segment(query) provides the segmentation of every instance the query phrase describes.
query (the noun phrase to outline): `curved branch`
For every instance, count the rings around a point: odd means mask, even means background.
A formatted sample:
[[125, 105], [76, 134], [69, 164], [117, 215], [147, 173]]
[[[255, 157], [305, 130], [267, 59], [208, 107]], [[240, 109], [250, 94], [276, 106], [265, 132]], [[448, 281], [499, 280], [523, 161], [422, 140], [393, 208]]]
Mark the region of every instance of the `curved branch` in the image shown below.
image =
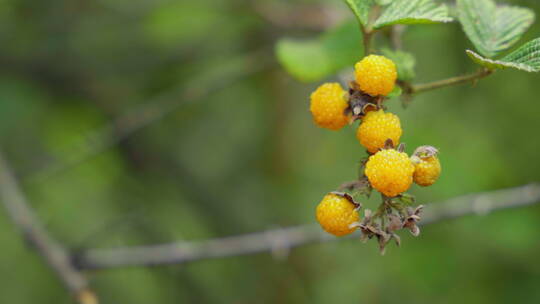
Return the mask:
[[9, 216], [16, 227], [20, 230], [24, 237], [29, 243], [46, 261], [52, 270], [54, 270], [64, 285], [74, 296], [80, 304], [98, 304], [97, 299], [94, 293], [90, 290], [86, 279], [72, 263], [71, 257], [67, 251], [54, 239], [53, 239], [43, 227], [29, 205], [8, 165], [0, 152], [0, 198]]
[[[134, 266], [145, 266], [169, 264], [178, 264], [202, 260], [269, 252], [279, 256], [286, 255], [291, 248], [313, 243], [341, 240], [359, 236], [358, 232], [346, 238], [337, 238], [323, 232], [318, 225], [304, 225], [292, 227], [265, 231], [241, 235], [194, 242], [189, 241], [155, 245], [107, 249], [90, 249], [80, 253], [76, 259], [76, 264], [82, 269], [101, 269]], [[518, 187], [483, 193], [455, 198], [441, 203], [427, 205], [420, 225], [432, 224], [440, 221], [472, 214], [484, 215], [492, 211], [525, 206], [534, 204], [540, 201], [540, 184], [531, 184]]]

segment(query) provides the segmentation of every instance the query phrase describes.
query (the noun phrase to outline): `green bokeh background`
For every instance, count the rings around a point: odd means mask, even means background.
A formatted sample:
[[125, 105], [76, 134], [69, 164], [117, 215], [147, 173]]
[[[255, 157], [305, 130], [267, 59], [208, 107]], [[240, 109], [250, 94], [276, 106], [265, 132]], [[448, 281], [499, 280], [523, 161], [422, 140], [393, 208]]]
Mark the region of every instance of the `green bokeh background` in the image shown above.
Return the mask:
[[[89, 247], [110, 247], [218, 237], [314, 221], [314, 208], [324, 194], [356, 176], [356, 164], [365, 154], [354, 137], [354, 125], [336, 133], [314, 127], [308, 111], [308, 96], [318, 83], [303, 84], [290, 77], [274, 59], [273, 46], [281, 36], [311, 37], [320, 33], [321, 4], [335, 24], [352, 17], [342, 1], [202, 0], [94, 0], [4, 0], [0, 4], [0, 143], [22, 183], [29, 200], [51, 233], [73, 250]], [[115, 269], [88, 273], [91, 283], [103, 303], [505, 303], [540, 303], [540, 241], [540, 207], [530, 207], [478, 217], [469, 217], [426, 227], [417, 240], [402, 232], [403, 247], [389, 246], [386, 256], [380, 256], [374, 241], [364, 245], [355, 240], [310, 245], [295, 250], [284, 261], [265, 254], [150, 268]], [[459, 195], [520, 185], [539, 180], [540, 75], [505, 69], [475, 85], [442, 89], [418, 96], [406, 111], [394, 99], [387, 106], [401, 117], [409, 153], [418, 145], [430, 144], [440, 148], [444, 174], [434, 187], [411, 190], [421, 202], [436, 202]], [[55, 276], [34, 252], [27, 248], [2, 209], [0, 219], [0, 303], [73, 303]], [[457, 23], [443, 25], [409, 26], [404, 39], [405, 48], [417, 55], [417, 82], [423, 82], [474, 71], [475, 67], [463, 51], [471, 47]], [[147, 102], [182, 102], [177, 111], [145, 127], [109, 149], [81, 163], [53, 174], [45, 170], [58, 161], [75, 159], [93, 147], [90, 136], [114, 119]], [[202, 92], [221, 86], [239, 69], [257, 67], [258, 62], [245, 61], [256, 53], [271, 64], [200, 99], [181, 94], [187, 89]], [[540, 37], [540, 23], [535, 23], [521, 42]], [[540, 14], [539, 1], [506, 1], [528, 7]]]

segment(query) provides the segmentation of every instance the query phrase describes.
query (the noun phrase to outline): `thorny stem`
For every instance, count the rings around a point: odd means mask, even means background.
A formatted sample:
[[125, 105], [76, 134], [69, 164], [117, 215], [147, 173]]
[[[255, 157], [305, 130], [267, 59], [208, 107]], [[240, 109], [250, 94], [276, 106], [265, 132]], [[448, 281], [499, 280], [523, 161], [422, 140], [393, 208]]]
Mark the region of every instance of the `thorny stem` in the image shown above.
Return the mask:
[[492, 74], [494, 71], [489, 69], [481, 69], [475, 73], [471, 74], [453, 77], [446, 79], [431, 82], [423, 84], [412, 85], [408, 85], [404, 84], [405, 90], [408, 94], [415, 94], [424, 92], [445, 87], [450, 86], [462, 84], [470, 82], [474, 82], [478, 80], [486, 77]]

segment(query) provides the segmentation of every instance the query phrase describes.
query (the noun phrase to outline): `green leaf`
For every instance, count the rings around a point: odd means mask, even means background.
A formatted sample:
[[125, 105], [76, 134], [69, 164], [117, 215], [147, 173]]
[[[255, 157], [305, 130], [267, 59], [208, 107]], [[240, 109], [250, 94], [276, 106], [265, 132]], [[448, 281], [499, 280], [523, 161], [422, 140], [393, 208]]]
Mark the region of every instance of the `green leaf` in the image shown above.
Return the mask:
[[291, 75], [300, 80], [306, 82], [318, 81], [330, 75], [347, 66], [351, 66], [363, 56], [363, 48], [361, 39], [362, 35], [358, 27], [357, 23], [351, 21], [344, 24], [323, 34], [318, 39], [302, 40], [286, 38], [279, 41], [276, 46], [276, 54], [280, 62]]
[[466, 52], [469, 57], [475, 62], [480, 65], [492, 69], [497, 69], [512, 68], [528, 72], [540, 72], [540, 37], [525, 44], [513, 52], [499, 60], [495, 60], [483, 57], [472, 51], [468, 50]]
[[402, 88], [398, 85], [395, 85], [393, 89], [387, 96], [389, 98], [393, 98], [401, 96], [402, 92]]
[[540, 37], [528, 42], [500, 60], [507, 62], [512, 62], [518, 69], [530, 72], [540, 72]]
[[344, 0], [353, 12], [362, 26], [366, 26], [369, 20], [369, 14], [371, 7], [375, 4], [373, 0]]
[[380, 17], [375, 21], [374, 28], [377, 29], [387, 26], [397, 24], [427, 24], [454, 21], [449, 15], [447, 6], [443, 4], [438, 4], [432, 0], [394, 0], [384, 11]]
[[398, 50], [393, 50], [386, 48], [382, 49], [382, 54], [393, 61], [396, 65], [398, 73], [398, 79], [405, 81], [412, 81], [415, 77], [415, 72], [414, 70], [416, 62], [414, 55], [410, 53]]
[[496, 69], [503, 69], [508, 67], [508, 65], [501, 61], [494, 60], [492, 59], [486, 58], [470, 50], [466, 50], [467, 55], [476, 63], [480, 65], [489, 69], [495, 70]]
[[506, 6], [498, 6], [491, 0], [457, 0], [458, 15], [464, 31], [479, 53], [486, 57], [493, 57], [499, 53], [512, 47], [521, 37], [534, 21], [534, 12], [526, 8]]
[[376, 2], [376, 4], [383, 6], [389, 5], [390, 3], [394, 1], [395, 0], [375, 0]]

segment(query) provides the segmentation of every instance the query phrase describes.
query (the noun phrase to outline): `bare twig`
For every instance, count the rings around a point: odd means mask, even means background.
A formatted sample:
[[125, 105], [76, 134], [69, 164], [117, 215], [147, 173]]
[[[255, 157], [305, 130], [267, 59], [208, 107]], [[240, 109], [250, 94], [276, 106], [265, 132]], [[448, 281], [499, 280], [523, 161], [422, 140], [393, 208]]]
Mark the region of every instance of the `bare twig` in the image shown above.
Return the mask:
[[[178, 264], [207, 259], [220, 258], [258, 253], [262, 252], [285, 253], [292, 248], [307, 244], [345, 239], [331, 236], [321, 231], [319, 225], [305, 225], [241, 235], [195, 242], [182, 242], [145, 246], [108, 249], [92, 249], [82, 252], [76, 259], [78, 267], [82, 269], [101, 269], [134, 266], [145, 266], [167, 264]], [[426, 207], [426, 211], [420, 224], [425, 225], [448, 219], [455, 218], [471, 214], [483, 215], [496, 210], [532, 205], [540, 201], [540, 184], [532, 184], [523, 186], [461, 197], [437, 204], [431, 204]], [[357, 233], [351, 237], [358, 237]]]
[[53, 271], [54, 270], [65, 286], [81, 304], [97, 304], [97, 297], [89, 288], [87, 280], [73, 264], [69, 254], [58, 242], [49, 235], [37, 218], [27, 202], [19, 186], [2, 154], [0, 152], [0, 198], [10, 218], [33, 248], [43, 257]]
[[472, 74], [454, 77], [422, 84], [411, 85], [406, 89], [408, 94], [415, 94], [424, 92], [449, 86], [458, 85], [466, 83], [473, 83], [478, 80], [488, 76], [492, 74], [494, 70], [485, 69], [481, 69], [477, 72]]
[[228, 87], [236, 82], [269, 66], [270, 61], [267, 48], [264, 48], [256, 52], [229, 59], [226, 67], [222, 67], [217, 71], [203, 79], [196, 77], [180, 90], [176, 89], [169, 91], [134, 109], [129, 111], [109, 124], [89, 134], [83, 143], [71, 147], [69, 153], [62, 153], [70, 156], [69, 158], [49, 161], [43, 168], [33, 171], [27, 176], [23, 176], [25, 182], [34, 182], [45, 179], [84, 162], [119, 143], [141, 129], [164, 118], [173, 113], [188, 102], [192, 102], [206, 98], [211, 94]]

